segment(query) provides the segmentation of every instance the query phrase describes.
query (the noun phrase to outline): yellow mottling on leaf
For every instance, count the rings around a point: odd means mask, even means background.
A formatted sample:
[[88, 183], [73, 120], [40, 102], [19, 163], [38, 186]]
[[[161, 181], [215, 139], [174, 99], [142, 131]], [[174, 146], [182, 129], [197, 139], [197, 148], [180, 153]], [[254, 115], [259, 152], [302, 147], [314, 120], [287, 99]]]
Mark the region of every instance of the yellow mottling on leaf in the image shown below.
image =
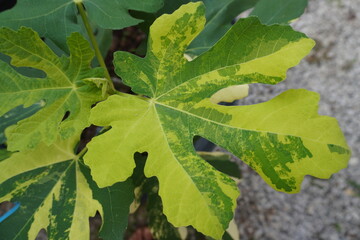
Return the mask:
[[38, 179], [42, 178], [42, 177], [47, 174], [45, 172], [37, 176], [36, 177], [25, 182], [14, 182], [15, 188], [11, 190], [11, 192], [0, 198], [0, 202], [7, 201], [11, 201], [13, 197], [18, 195], [22, 195], [26, 192], [27, 188], [33, 184], [38, 182]]
[[70, 239], [89, 239], [90, 235], [89, 220], [88, 221], [89, 216], [95, 216], [97, 210], [103, 216], [102, 206], [98, 201], [93, 199], [93, 195], [91, 190], [88, 185], [87, 181], [81, 172], [78, 165], [80, 163], [76, 163], [76, 180], [77, 188], [76, 203], [73, 215], [73, 220], [70, 231]]
[[37, 236], [41, 228], [42, 229], [47, 229], [48, 226], [50, 222], [49, 216], [51, 211], [53, 198], [53, 193], [59, 193], [60, 191], [61, 184], [57, 183], [54, 187], [53, 189], [43, 202], [41, 206], [38, 208], [34, 214], [34, 220], [32, 223], [28, 233], [28, 239], [36, 239]]
[[241, 68], [238, 70], [238, 74], [251, 74], [256, 73], [261, 74], [267, 76], [278, 76], [284, 79], [286, 76], [286, 72], [288, 68], [292, 67], [297, 65], [302, 58], [308, 54], [309, 50], [313, 48], [315, 44], [314, 40], [307, 38], [301, 38], [299, 41], [290, 42], [283, 47], [279, 50], [266, 56], [255, 58], [250, 61], [241, 64]]

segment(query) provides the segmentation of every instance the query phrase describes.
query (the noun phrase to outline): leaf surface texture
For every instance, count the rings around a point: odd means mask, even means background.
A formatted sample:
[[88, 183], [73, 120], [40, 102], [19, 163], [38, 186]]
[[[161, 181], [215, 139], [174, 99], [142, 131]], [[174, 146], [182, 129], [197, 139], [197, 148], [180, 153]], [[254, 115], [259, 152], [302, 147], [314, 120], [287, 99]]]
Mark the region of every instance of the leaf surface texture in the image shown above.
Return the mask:
[[[205, 9], [202, 3], [188, 3], [170, 15], [164, 15], [156, 20], [151, 27], [146, 58], [141, 58], [125, 52], [116, 52], [114, 61], [116, 72], [133, 91], [146, 97], [123, 94], [115, 95], [100, 103], [91, 112], [91, 123], [100, 126], [111, 126], [110, 130], [104, 134], [94, 138], [89, 145], [89, 150], [85, 157], [85, 163], [90, 166], [93, 177], [100, 187], [109, 186], [119, 181], [124, 181], [131, 175], [135, 165], [133, 156], [135, 152], [147, 152], [148, 156], [144, 170], [146, 177], [156, 176], [159, 181], [159, 194], [162, 200], [164, 213], [169, 221], [175, 226], [193, 225], [198, 231], [219, 240], [227, 228], [236, 204], [236, 199], [239, 193], [235, 182], [224, 174], [216, 170], [196, 153], [193, 146], [193, 136], [201, 136], [232, 152], [258, 172], [269, 185], [278, 190], [290, 193], [299, 192], [302, 178], [308, 174], [321, 178], [328, 178], [333, 173], [345, 167], [350, 153], [336, 120], [317, 114], [318, 94], [302, 89], [288, 91], [265, 103], [248, 106], [224, 106], [213, 103], [210, 97], [220, 90], [229, 86], [256, 83], [275, 84], [285, 79], [287, 70], [296, 65], [314, 47], [314, 41], [286, 26], [273, 25], [269, 26], [263, 25], [255, 17], [239, 20], [215, 46], [192, 61], [185, 60], [184, 54], [191, 41], [201, 32], [205, 24]], [[114, 147], [109, 151], [109, 144]]]
[[90, 69], [90, 63], [94, 55], [88, 42], [78, 33], [73, 33], [68, 39], [68, 44], [71, 53], [70, 57], [59, 57], [50, 50], [34, 31], [28, 28], [22, 28], [17, 32], [3, 27], [0, 31], [0, 52], [12, 57], [11, 64], [17, 67], [31, 67], [43, 71], [47, 76], [43, 78], [33, 78], [22, 75], [16, 71], [5, 62], [0, 61], [0, 108], [0, 116], [19, 105], [30, 106], [43, 100], [46, 104], [43, 108], [30, 117], [19, 122], [15, 125], [6, 129], [6, 135], [8, 142], [8, 149], [12, 151], [30, 149], [36, 147], [39, 142], [43, 141], [50, 146], [60, 135], [65, 140], [89, 125], [90, 108], [95, 103], [103, 99], [101, 91], [95, 84], [85, 80], [89, 78], [104, 78], [104, 70], [100, 68]]
[[98, 210], [102, 216], [103, 224], [101, 235], [107, 239], [122, 239], [124, 231], [127, 225], [127, 218], [130, 205], [134, 197], [132, 182], [128, 181], [116, 184], [110, 187], [99, 189], [96, 184], [91, 178], [89, 169], [72, 153], [76, 143], [73, 139], [58, 141], [50, 146], [40, 145], [37, 149], [20, 153], [15, 153], [0, 162], [0, 202], [7, 201], [20, 202], [20, 209], [8, 219], [1, 224], [0, 234], [3, 239], [35, 239], [40, 229], [46, 229], [49, 239], [90, 239], [89, 218], [95, 215]]
[[138, 24], [141, 20], [133, 18], [128, 11], [133, 10], [148, 12], [153, 12], [159, 9], [162, 5], [162, 0], [103, 0], [99, 1], [93, 0], [40, 0], [18, 0], [16, 5], [11, 9], [4, 12], [0, 13], [0, 25], [9, 27], [15, 30], [22, 26], [30, 27], [39, 33], [43, 37], [49, 38], [58, 46], [67, 52], [66, 41], [67, 36], [74, 32], [82, 32], [82, 21], [79, 21], [76, 5], [76, 2], [80, 2], [84, 5], [91, 20], [104, 29], [119, 29]]

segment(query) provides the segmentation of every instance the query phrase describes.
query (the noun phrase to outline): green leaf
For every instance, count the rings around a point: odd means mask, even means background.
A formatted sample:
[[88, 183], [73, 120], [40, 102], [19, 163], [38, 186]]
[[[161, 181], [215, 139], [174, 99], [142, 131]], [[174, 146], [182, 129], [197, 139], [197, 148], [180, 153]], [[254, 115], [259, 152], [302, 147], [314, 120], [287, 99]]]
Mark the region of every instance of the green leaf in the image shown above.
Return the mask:
[[10, 157], [11, 156], [11, 152], [10, 152], [5, 149], [0, 149], [0, 162]]
[[240, 179], [241, 177], [241, 173], [239, 167], [236, 163], [231, 161], [231, 159], [230, 155], [223, 152], [199, 152], [199, 151], [196, 153], [200, 156], [215, 168], [220, 171], [232, 177]]
[[43, 103], [37, 103], [27, 108], [23, 108], [22, 106], [19, 106], [11, 110], [0, 117], [0, 144], [5, 143], [6, 139], [4, 132], [6, 128], [16, 123], [21, 120], [31, 116], [32, 115], [42, 108]]
[[[317, 115], [318, 94], [304, 90], [290, 90], [268, 102], [252, 106], [224, 106], [215, 104], [210, 101], [211, 96], [221, 89], [234, 85], [254, 83], [275, 84], [285, 79], [287, 69], [296, 65], [314, 47], [314, 42], [303, 34], [293, 31], [290, 26], [264, 26], [254, 17], [238, 21], [224, 37], [211, 49], [194, 60], [189, 62], [184, 57], [184, 53], [189, 44], [203, 28], [205, 23], [204, 6], [200, 3], [189, 3], [170, 15], [164, 15], [156, 20], [150, 30], [147, 55], [144, 59], [125, 52], [116, 52], [114, 61], [117, 73], [133, 91], [146, 97], [123, 94], [111, 96], [91, 110], [91, 123], [100, 126], [111, 126], [110, 130], [104, 134], [94, 138], [89, 144], [89, 150], [85, 157], [85, 163], [90, 166], [93, 178], [101, 187], [125, 180], [131, 175], [135, 165], [133, 157], [135, 152], [148, 152], [148, 157], [144, 171], [146, 177], [156, 176], [159, 181], [159, 194], [163, 203], [163, 211], [169, 221], [175, 226], [193, 225], [198, 231], [217, 239], [221, 238], [231, 219], [239, 192], [234, 181], [225, 175], [217, 171], [209, 164], [198, 156], [193, 147], [193, 136], [200, 136], [230, 151], [248, 164], [261, 175], [268, 184], [278, 190], [291, 193], [299, 192], [302, 178], [307, 174], [326, 179], [333, 173], [345, 167], [349, 156], [349, 149], [335, 119]], [[112, 143], [113, 149], [107, 148]]]
[[258, 0], [227, 0], [219, 1], [207, 0], [203, 0], [206, 8], [206, 24], [203, 31], [191, 42], [187, 49], [186, 53], [191, 56], [198, 56], [204, 52], [210, 49], [232, 26], [232, 22], [239, 14], [252, 7], [256, 4]]
[[[144, 168], [146, 160], [146, 157], [138, 153], [134, 153], [134, 159], [136, 163], [136, 167], [134, 170], [132, 177], [134, 184], [137, 188], [135, 191], [137, 193], [135, 198], [136, 204], [145, 204], [146, 206], [146, 215], [148, 222], [148, 227], [150, 228], [153, 238], [159, 240], [171, 239], [172, 240], [181, 240], [179, 232], [172, 224], [168, 222], [166, 216], [163, 214], [161, 198], [159, 197], [158, 192], [159, 187], [158, 182], [155, 178], [149, 178], [149, 179], [144, 176]], [[144, 199], [147, 201], [144, 203]]]
[[59, 141], [50, 146], [42, 144], [35, 150], [12, 154], [9, 158], [0, 162], [0, 202], [7, 201], [15, 201], [21, 203], [20, 209], [9, 218], [1, 224], [0, 234], [3, 239], [35, 239], [41, 228], [46, 229], [49, 239], [90, 239], [89, 217], [94, 216], [97, 210], [101, 213], [104, 224], [101, 232], [105, 239], [121, 239], [127, 224], [127, 217], [130, 205], [133, 199], [133, 188], [131, 182], [127, 181], [100, 190], [91, 179], [89, 170], [73, 153], [76, 141], [72, 140]]
[[[44, 141], [48, 145], [52, 144], [60, 135], [64, 139], [90, 125], [88, 120], [91, 106], [95, 103], [103, 99], [101, 89], [97, 88], [95, 84], [84, 80], [88, 78], [104, 78], [104, 70], [100, 68], [90, 69], [90, 63], [94, 55], [88, 42], [78, 33], [73, 34], [67, 39], [71, 54], [69, 58], [59, 57], [52, 52], [33, 30], [26, 28], [22, 28], [17, 32], [3, 27], [0, 31], [0, 51], [12, 58], [11, 64], [18, 67], [26, 66], [42, 70], [47, 76], [43, 78], [30, 78], [20, 74], [4, 62], [0, 61], [0, 103], [0, 116], [20, 105], [28, 107], [42, 100], [45, 101], [45, 106], [35, 114], [13, 126], [6, 129], [6, 136], [8, 140], [8, 149], [12, 151], [34, 148], [40, 141]], [[64, 116], [68, 112], [69, 116], [64, 120]]]
[[302, 15], [308, 3], [308, 0], [260, 0], [256, 5], [254, 9], [250, 15], [259, 17], [259, 18], [263, 24], [269, 24], [267, 25], [278, 23], [282, 23], [286, 24]]
[[49, 0], [45, 1], [41, 0], [18, 0], [16, 5], [11, 9], [4, 12], [0, 13], [0, 26], [4, 26], [9, 27], [15, 30], [22, 26], [30, 27], [39, 33], [41, 37], [50, 38], [54, 43], [67, 52], [66, 37], [75, 32], [80, 32], [81, 28], [82, 22], [78, 21], [77, 14], [76, 3], [83, 3], [88, 13], [90, 20], [94, 22], [101, 27], [107, 29], [120, 29], [137, 24], [142, 21], [134, 18], [128, 13], [129, 9], [147, 12], [154, 12], [162, 6], [162, 0], [145, 0], [147, 1], [137, 0], [130, 1], [122, 0], [104, 0], [100, 1], [92, 0]]
[[[287, 23], [303, 14], [304, 10], [307, 6], [308, 0], [229, 0], [217, 1], [209, 0], [203, 0], [206, 8], [206, 24], [204, 29], [190, 44], [186, 52], [189, 56], [194, 57], [198, 56], [209, 49], [229, 30], [232, 25], [232, 21], [241, 13], [253, 7], [255, 8], [251, 13], [252, 16], [256, 16], [260, 19], [262, 23], [268, 25], [276, 23]], [[171, 13], [183, 4], [190, 2], [196, 2], [199, 0], [165, 0], [164, 7], [156, 14], [159, 16], [164, 13]]]
[[[42, 78], [46, 76], [45, 73], [37, 69], [32, 68], [28, 67], [20, 67], [10, 66], [14, 69], [21, 74], [28, 77], [41, 78]], [[9, 56], [5, 55], [0, 52], [0, 61], [6, 62], [6, 63], [10, 64], [11, 59]]]
[[148, 198], [147, 205], [147, 211], [149, 222], [149, 226], [153, 235], [154, 239], [163, 240], [169, 240], [167, 239], [176, 240], [181, 240], [180, 235], [178, 231], [172, 224], [168, 222], [166, 217], [163, 213], [162, 208], [163, 210], [161, 199], [157, 193], [158, 187], [157, 181], [153, 177], [145, 183], [153, 186], [152, 191], [148, 192], [147, 197]]
[[100, 236], [102, 239], [121, 240], [124, 238], [124, 234], [128, 224], [128, 218], [129, 210], [130, 206], [134, 199], [134, 187], [131, 179], [121, 183], [117, 183], [109, 187], [99, 188], [94, 181], [90, 180], [91, 179], [90, 170], [84, 165], [80, 161], [83, 173], [88, 181], [89, 186], [92, 190], [94, 199], [98, 200], [102, 207], [103, 212], [102, 217], [103, 224], [100, 232]]
[[[91, 24], [94, 34], [97, 44], [98, 42], [99, 49], [104, 59], [106, 59], [105, 58], [112, 43], [112, 30], [105, 29], [101, 28], [95, 24]], [[48, 45], [55, 54], [59, 56], [66, 55], [64, 56], [69, 56], [67, 50], [63, 50], [50, 39], [49, 38], [45, 38], [44, 42]], [[91, 65], [92, 67], [96, 67], [99, 66], [98, 60], [97, 58], [93, 58]], [[85, 38], [86, 40], [90, 42], [89, 36], [87, 34], [82, 34]], [[79, 32], [83, 33], [87, 32], [85, 26], [82, 26], [82, 30]], [[81, 18], [80, 16], [77, 18]]]

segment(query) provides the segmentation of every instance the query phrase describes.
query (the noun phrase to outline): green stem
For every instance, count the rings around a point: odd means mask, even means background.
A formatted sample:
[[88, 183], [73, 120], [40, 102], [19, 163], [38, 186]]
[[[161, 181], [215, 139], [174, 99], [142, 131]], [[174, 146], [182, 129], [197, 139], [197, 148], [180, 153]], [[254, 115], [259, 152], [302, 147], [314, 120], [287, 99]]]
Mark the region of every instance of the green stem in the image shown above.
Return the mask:
[[88, 35], [90, 39], [92, 45], [95, 51], [95, 54], [98, 61], [101, 67], [103, 67], [105, 70], [105, 76], [107, 79], [111, 90], [113, 90], [115, 89], [109, 73], [107, 69], [106, 65], [101, 53], [97, 42], [93, 33], [93, 31], [88, 20], [86, 12], [81, 2], [76, 2], [76, 4], [84, 24]]
[[75, 162], [76, 161], [79, 159], [87, 152], [88, 148], [85, 146], [74, 158]]

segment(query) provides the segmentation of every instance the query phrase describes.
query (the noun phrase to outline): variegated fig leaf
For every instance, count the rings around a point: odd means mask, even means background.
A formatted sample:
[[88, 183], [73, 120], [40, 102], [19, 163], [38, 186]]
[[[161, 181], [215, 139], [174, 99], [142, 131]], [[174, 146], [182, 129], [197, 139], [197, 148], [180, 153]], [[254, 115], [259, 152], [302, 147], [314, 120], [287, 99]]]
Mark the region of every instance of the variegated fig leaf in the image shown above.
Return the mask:
[[127, 219], [130, 205], [133, 200], [133, 187], [130, 181], [116, 184], [110, 187], [99, 189], [96, 184], [91, 178], [89, 169], [82, 163], [74, 153], [75, 143], [74, 139], [56, 142], [50, 146], [41, 144], [34, 150], [15, 153], [0, 162], [0, 202], [7, 201], [20, 202], [20, 209], [10, 217], [1, 223], [0, 232], [1, 239], [35, 239], [40, 229], [46, 229], [49, 239], [68, 239], [73, 240], [90, 239], [89, 218], [95, 215], [98, 210], [102, 216], [103, 226], [100, 235], [106, 239], [123, 239], [123, 234], [127, 224]]
[[84, 4], [90, 19], [104, 29], [119, 29], [138, 24], [141, 20], [133, 18], [128, 11], [133, 10], [148, 12], [154, 12], [162, 6], [163, 0], [110, 0], [102, 0], [100, 1], [92, 0], [17, 0], [17, 4], [12, 8], [4, 12], [0, 13], [0, 26], [4, 26], [9, 27], [15, 30], [22, 26], [30, 27], [39, 33], [41, 37], [50, 38], [54, 43], [65, 51], [67, 50], [66, 41], [66, 37], [75, 32], [81, 32], [83, 23], [78, 21], [76, 3], [80, 3]]
[[163, 14], [170, 14], [182, 5], [191, 2], [203, 2], [206, 8], [206, 24], [203, 30], [188, 47], [186, 54], [192, 57], [195, 57], [208, 50], [229, 30], [232, 25], [232, 21], [240, 14], [246, 10], [255, 6], [258, 0], [224, 0], [220, 1], [208, 0], [164, 0], [164, 6], [159, 11], [154, 14], [136, 12], [134, 15], [145, 20], [144, 23], [138, 25], [146, 32], [148, 32], [150, 26], [155, 20], [155, 19]]
[[[206, 17], [207, 21], [203, 31], [190, 43], [186, 52], [191, 56], [198, 56], [209, 49], [229, 30], [232, 25], [232, 21], [239, 15], [250, 8], [254, 8], [250, 15], [258, 17], [262, 23], [268, 25], [276, 23], [283, 24], [287, 24], [289, 21], [299, 17], [303, 13], [305, 8], [307, 5], [307, 0], [230, 0], [217, 1], [209, 0], [203, 0], [206, 7]], [[165, 5], [167, 1], [173, 1], [171, 0], [165, 0]]]
[[133, 157], [135, 152], [147, 152], [148, 156], [144, 170], [146, 177], [156, 176], [159, 181], [159, 194], [163, 203], [163, 211], [169, 221], [175, 226], [193, 225], [198, 231], [217, 239], [221, 238], [231, 219], [239, 192], [234, 181], [227, 176], [217, 171], [209, 164], [198, 156], [193, 147], [193, 137], [199, 135], [225, 148], [247, 163], [264, 178], [266, 182], [277, 190], [292, 193], [298, 192], [304, 175], [310, 174], [322, 178], [327, 178], [333, 173], [344, 167], [349, 157], [349, 149], [335, 119], [317, 115], [318, 94], [304, 90], [288, 91], [268, 102], [252, 106], [222, 106], [211, 102], [211, 96], [221, 89], [234, 85], [256, 83], [275, 84], [285, 79], [287, 69], [296, 65], [314, 46], [314, 42], [303, 34], [293, 31], [290, 26], [264, 26], [254, 17], [238, 21], [216, 45], [208, 51], [192, 61], [187, 61], [184, 56], [185, 49], [204, 27], [205, 21], [203, 3], [188, 3], [170, 15], [164, 15], [156, 20], [150, 29], [147, 55], [144, 59], [125, 52], [116, 52], [114, 61], [117, 74], [137, 93], [144, 96], [135, 96], [124, 94], [112, 96], [92, 109], [91, 122], [99, 126], [111, 126], [110, 130], [104, 134], [94, 138], [89, 145], [89, 150], [85, 157], [85, 163], [90, 166], [93, 177], [100, 187], [109, 186], [116, 182], [125, 180], [131, 175], [135, 165]]
[[304, 11], [309, 0], [224, 0], [220, 1], [208, 0], [164, 0], [164, 6], [155, 14], [150, 14], [140, 13], [146, 16], [138, 16], [145, 19], [145, 23], [141, 24], [141, 27], [146, 30], [157, 17], [164, 13], [171, 13], [183, 4], [193, 2], [202, 1], [206, 8], [206, 24], [203, 31], [191, 42], [187, 49], [186, 54], [192, 57], [198, 56], [212, 47], [230, 28], [234, 19], [246, 10], [253, 8], [251, 15], [258, 17], [262, 23], [268, 25], [276, 23], [281, 24], [287, 24], [291, 21], [299, 17]]
[[[154, 239], [161, 240], [181, 240], [179, 232], [173, 225], [168, 222], [166, 217], [162, 211], [162, 203], [160, 198], [158, 194], [158, 182], [156, 178], [146, 178], [144, 174], [144, 167], [146, 158], [147, 157], [141, 154], [137, 153], [133, 155], [136, 163], [136, 165], [132, 177], [135, 188], [135, 198], [133, 206], [139, 206], [138, 208], [145, 206], [146, 208], [146, 214], [148, 225]], [[142, 211], [138, 211], [139, 215], [143, 215]], [[135, 218], [137, 218], [137, 212], [135, 212]]]
[[196, 153], [200, 156], [215, 168], [220, 171], [232, 177], [236, 180], [242, 179], [241, 178], [241, 173], [239, 167], [237, 163], [233, 161], [231, 161], [231, 157], [228, 153], [215, 151], [213, 152], [199, 152], [199, 151]]
[[90, 63], [94, 55], [88, 42], [78, 33], [72, 34], [68, 39], [68, 44], [71, 53], [70, 57], [59, 57], [53, 53], [33, 30], [26, 28], [21, 28], [18, 32], [5, 28], [0, 28], [0, 52], [12, 57], [11, 64], [20, 67], [24, 66], [39, 69], [46, 73], [46, 78], [33, 78], [22, 75], [4, 62], [0, 61], [0, 116], [19, 105], [30, 106], [42, 100], [45, 101], [45, 106], [32, 116], [19, 122], [6, 130], [8, 149], [12, 151], [34, 148], [42, 140], [48, 145], [52, 144], [60, 135], [63, 139], [67, 138], [80, 131], [89, 125], [90, 108], [96, 102], [104, 99], [100, 88], [90, 81], [85, 80], [89, 78], [104, 78], [104, 70], [100, 68], [90, 69]]

